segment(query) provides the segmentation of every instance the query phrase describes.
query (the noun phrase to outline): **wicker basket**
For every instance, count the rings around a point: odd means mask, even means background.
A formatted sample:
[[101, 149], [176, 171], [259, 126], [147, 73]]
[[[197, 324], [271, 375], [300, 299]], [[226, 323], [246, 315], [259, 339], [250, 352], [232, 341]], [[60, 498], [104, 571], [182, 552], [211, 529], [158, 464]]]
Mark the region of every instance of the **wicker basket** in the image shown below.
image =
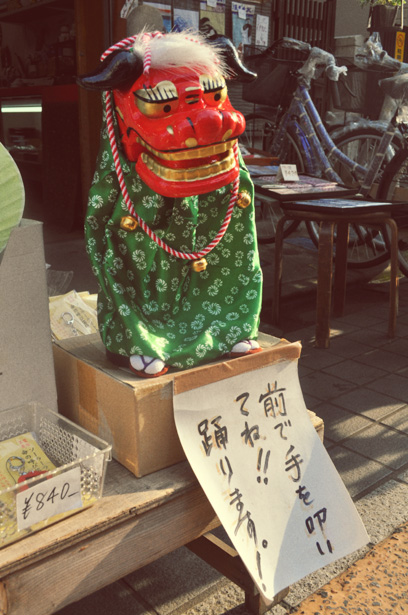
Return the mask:
[[[338, 102], [333, 96], [333, 103], [335, 107], [343, 111], [359, 113], [371, 119], [378, 119], [384, 99], [384, 95], [379, 85], [379, 81], [390, 74], [383, 71], [369, 70], [365, 71], [356, 67], [355, 65], [349, 65], [347, 75], [342, 75], [338, 82], [338, 90], [339, 98]], [[347, 65], [347, 62], [337, 58], [338, 65]]]
[[304, 60], [281, 58], [276, 57], [276, 49], [262, 49], [251, 47], [246, 53], [244, 60], [245, 65], [258, 75], [257, 79], [253, 82], [244, 85], [242, 91], [242, 97], [245, 101], [261, 105], [276, 107], [280, 105], [285, 106], [289, 104], [297, 84], [294, 74], [297, 69], [300, 68]]

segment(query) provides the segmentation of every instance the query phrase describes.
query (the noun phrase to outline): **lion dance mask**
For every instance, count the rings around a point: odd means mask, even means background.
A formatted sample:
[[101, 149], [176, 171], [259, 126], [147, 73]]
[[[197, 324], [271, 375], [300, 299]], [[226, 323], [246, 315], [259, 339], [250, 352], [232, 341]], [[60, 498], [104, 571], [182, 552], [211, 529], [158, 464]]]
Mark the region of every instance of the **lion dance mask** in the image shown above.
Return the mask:
[[142, 33], [125, 39], [105, 52], [99, 70], [78, 80], [83, 87], [104, 90], [105, 109], [100, 151], [90, 193], [85, 225], [88, 254], [99, 285], [98, 308], [99, 330], [110, 359], [147, 378], [161, 375], [171, 367], [185, 369], [227, 354], [234, 356], [260, 351], [257, 339], [262, 293], [262, 278], [256, 241], [252, 183], [240, 155], [237, 142], [245, 127], [244, 116], [233, 108], [228, 98], [226, 82], [231, 76], [245, 81], [256, 78], [241, 63], [231, 42], [224, 37], [203, 38], [198, 33]]

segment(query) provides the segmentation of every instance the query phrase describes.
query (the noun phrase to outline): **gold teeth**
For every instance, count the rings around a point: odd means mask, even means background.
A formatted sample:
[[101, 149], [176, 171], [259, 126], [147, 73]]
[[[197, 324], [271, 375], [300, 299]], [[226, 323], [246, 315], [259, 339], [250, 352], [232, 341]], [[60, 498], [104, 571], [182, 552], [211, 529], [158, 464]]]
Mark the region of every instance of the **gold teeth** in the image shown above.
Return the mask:
[[170, 169], [161, 165], [156, 161], [151, 158], [145, 153], [141, 154], [142, 161], [146, 164], [147, 168], [163, 180], [167, 181], [178, 182], [183, 181], [187, 182], [210, 178], [233, 169], [235, 165], [235, 158], [232, 150], [224, 160], [214, 163], [188, 169]]
[[158, 151], [153, 148], [141, 139], [137, 138], [138, 142], [157, 157], [164, 160], [177, 161], [189, 160], [199, 158], [203, 158], [224, 153], [229, 150], [232, 150], [234, 142], [230, 141], [200, 148], [192, 150], [188, 150], [178, 151], [170, 153], [166, 153]]

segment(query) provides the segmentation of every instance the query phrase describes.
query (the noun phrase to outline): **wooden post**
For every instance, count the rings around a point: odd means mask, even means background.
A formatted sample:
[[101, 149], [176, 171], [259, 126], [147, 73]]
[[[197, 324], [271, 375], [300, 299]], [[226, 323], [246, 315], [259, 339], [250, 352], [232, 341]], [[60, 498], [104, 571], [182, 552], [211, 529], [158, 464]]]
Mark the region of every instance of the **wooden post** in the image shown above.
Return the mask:
[[316, 318], [316, 336], [315, 345], [319, 348], [329, 348], [330, 344], [330, 323], [331, 301], [331, 293], [333, 262], [333, 246], [334, 222], [327, 221], [323, 221], [320, 225], [319, 243], [318, 252], [318, 278], [317, 295]]
[[271, 604], [266, 605], [255, 584], [234, 547], [231, 546], [210, 532], [191, 542], [186, 545], [189, 549], [206, 562], [244, 590], [245, 594], [245, 604], [249, 611], [255, 615], [263, 615], [274, 606], [280, 603], [289, 592], [289, 588], [286, 588], [277, 594]]
[[338, 221], [337, 226], [336, 242], [335, 265], [334, 285], [333, 294], [333, 315], [337, 317], [344, 314], [346, 288], [347, 265], [348, 253], [349, 225], [347, 221]]
[[335, 45], [334, 41], [335, 35], [335, 28], [336, 6], [337, 0], [326, 0], [324, 7], [323, 39], [323, 48], [328, 51], [334, 53]]
[[[101, 96], [99, 92], [92, 92], [79, 87], [79, 120], [80, 142], [81, 181], [83, 206], [84, 212], [86, 206], [88, 193], [94, 172], [99, 145], [102, 116]], [[75, 21], [77, 37], [77, 72], [79, 76], [92, 71], [98, 66], [100, 56], [104, 50], [104, 16], [100, 0], [75, 0]]]

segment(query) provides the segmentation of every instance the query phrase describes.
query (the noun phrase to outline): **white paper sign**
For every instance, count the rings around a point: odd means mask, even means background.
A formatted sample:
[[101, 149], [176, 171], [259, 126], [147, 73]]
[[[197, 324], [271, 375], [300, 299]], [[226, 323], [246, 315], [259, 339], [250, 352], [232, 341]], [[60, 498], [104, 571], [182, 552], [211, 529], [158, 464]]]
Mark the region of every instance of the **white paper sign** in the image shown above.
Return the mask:
[[312, 572], [356, 550], [368, 542], [368, 536], [356, 509], [342, 481], [310, 421], [304, 402], [297, 373], [297, 362], [286, 360], [263, 368], [175, 395], [174, 399], [175, 419], [179, 437], [190, 464], [221, 522], [261, 593], [269, 601], [282, 590]]
[[81, 472], [79, 467], [74, 468], [19, 492], [16, 496], [17, 520], [18, 531], [28, 528], [37, 523], [50, 518], [58, 514], [82, 507], [81, 490]]
[[290, 182], [299, 181], [299, 178], [296, 165], [288, 164], [281, 164], [279, 166], [276, 178], [276, 181], [281, 181], [285, 182], [286, 181]]
[[258, 14], [256, 17], [256, 29], [255, 44], [259, 46], [268, 46], [269, 16], [260, 15]]

